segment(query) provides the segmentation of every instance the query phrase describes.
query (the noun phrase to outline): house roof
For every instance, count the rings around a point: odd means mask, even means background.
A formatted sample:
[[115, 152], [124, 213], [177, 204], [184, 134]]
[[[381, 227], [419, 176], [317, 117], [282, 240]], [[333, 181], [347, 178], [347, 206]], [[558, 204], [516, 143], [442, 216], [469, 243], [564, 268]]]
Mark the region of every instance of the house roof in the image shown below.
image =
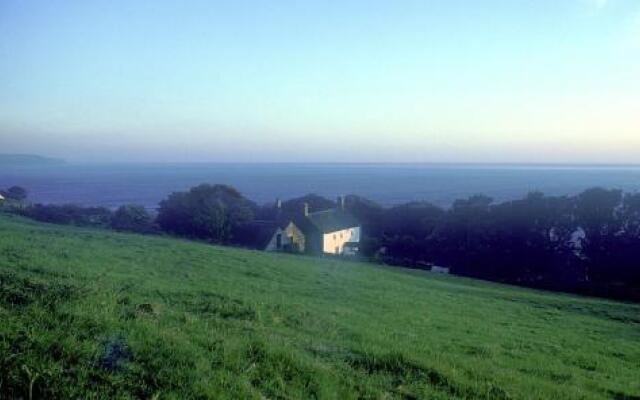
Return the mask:
[[0, 196], [0, 200], [4, 200], [5, 198], [1, 193]]
[[328, 233], [359, 226], [359, 222], [349, 213], [339, 209], [332, 209], [328, 210], [310, 213], [307, 217], [300, 218], [294, 222], [303, 232], [307, 232], [313, 230], [323, 233]]
[[241, 243], [242, 244], [251, 248], [260, 249], [264, 249], [269, 243], [275, 232], [277, 232], [279, 228], [282, 228], [281, 224], [275, 221], [262, 221], [258, 220], [247, 223], [238, 228], [238, 238]]

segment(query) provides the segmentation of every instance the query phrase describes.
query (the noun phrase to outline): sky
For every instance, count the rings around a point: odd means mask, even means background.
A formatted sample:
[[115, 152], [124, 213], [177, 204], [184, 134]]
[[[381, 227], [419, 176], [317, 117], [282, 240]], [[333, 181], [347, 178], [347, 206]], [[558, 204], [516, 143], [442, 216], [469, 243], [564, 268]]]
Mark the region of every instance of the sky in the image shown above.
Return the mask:
[[0, 153], [35, 153], [74, 161], [243, 162], [437, 162], [640, 163], [640, 0], [473, 0], [407, 1], [347, 0], [325, 1], [162, 1], [111, 1], [0, 0]]

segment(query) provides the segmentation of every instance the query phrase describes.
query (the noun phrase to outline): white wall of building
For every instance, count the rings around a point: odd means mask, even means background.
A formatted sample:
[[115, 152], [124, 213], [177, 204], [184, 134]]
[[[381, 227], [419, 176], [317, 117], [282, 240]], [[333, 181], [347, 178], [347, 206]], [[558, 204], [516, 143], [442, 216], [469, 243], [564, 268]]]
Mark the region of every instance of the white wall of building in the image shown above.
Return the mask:
[[360, 242], [360, 227], [353, 227], [338, 231], [327, 233], [323, 235], [323, 252], [333, 254], [342, 254], [343, 248], [344, 243], [349, 242]]

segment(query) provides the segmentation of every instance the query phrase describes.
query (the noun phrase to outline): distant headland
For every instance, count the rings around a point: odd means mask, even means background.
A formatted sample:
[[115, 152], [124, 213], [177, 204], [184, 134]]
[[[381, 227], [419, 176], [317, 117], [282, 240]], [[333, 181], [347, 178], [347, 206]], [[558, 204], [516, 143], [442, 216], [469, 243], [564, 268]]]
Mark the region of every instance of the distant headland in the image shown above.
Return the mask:
[[34, 166], [53, 165], [57, 165], [66, 164], [65, 160], [61, 159], [42, 156], [38, 155], [24, 154], [0, 154], [0, 166]]

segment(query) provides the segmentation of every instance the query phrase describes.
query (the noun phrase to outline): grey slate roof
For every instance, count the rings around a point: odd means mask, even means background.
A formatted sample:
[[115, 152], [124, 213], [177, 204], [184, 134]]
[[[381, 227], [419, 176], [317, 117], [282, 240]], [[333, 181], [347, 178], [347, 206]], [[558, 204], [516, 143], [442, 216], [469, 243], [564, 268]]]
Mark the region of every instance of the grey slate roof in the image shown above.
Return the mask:
[[244, 224], [237, 229], [237, 234], [240, 236], [242, 244], [251, 248], [260, 249], [264, 249], [267, 245], [278, 228], [282, 228], [281, 224], [275, 221], [261, 221], [254, 221]]
[[327, 233], [355, 227], [359, 226], [359, 223], [356, 218], [349, 213], [339, 209], [329, 209], [331, 210], [320, 211], [311, 213], [306, 217], [298, 218], [293, 222], [304, 232], [308, 232], [311, 230], [315, 230], [316, 232]]

